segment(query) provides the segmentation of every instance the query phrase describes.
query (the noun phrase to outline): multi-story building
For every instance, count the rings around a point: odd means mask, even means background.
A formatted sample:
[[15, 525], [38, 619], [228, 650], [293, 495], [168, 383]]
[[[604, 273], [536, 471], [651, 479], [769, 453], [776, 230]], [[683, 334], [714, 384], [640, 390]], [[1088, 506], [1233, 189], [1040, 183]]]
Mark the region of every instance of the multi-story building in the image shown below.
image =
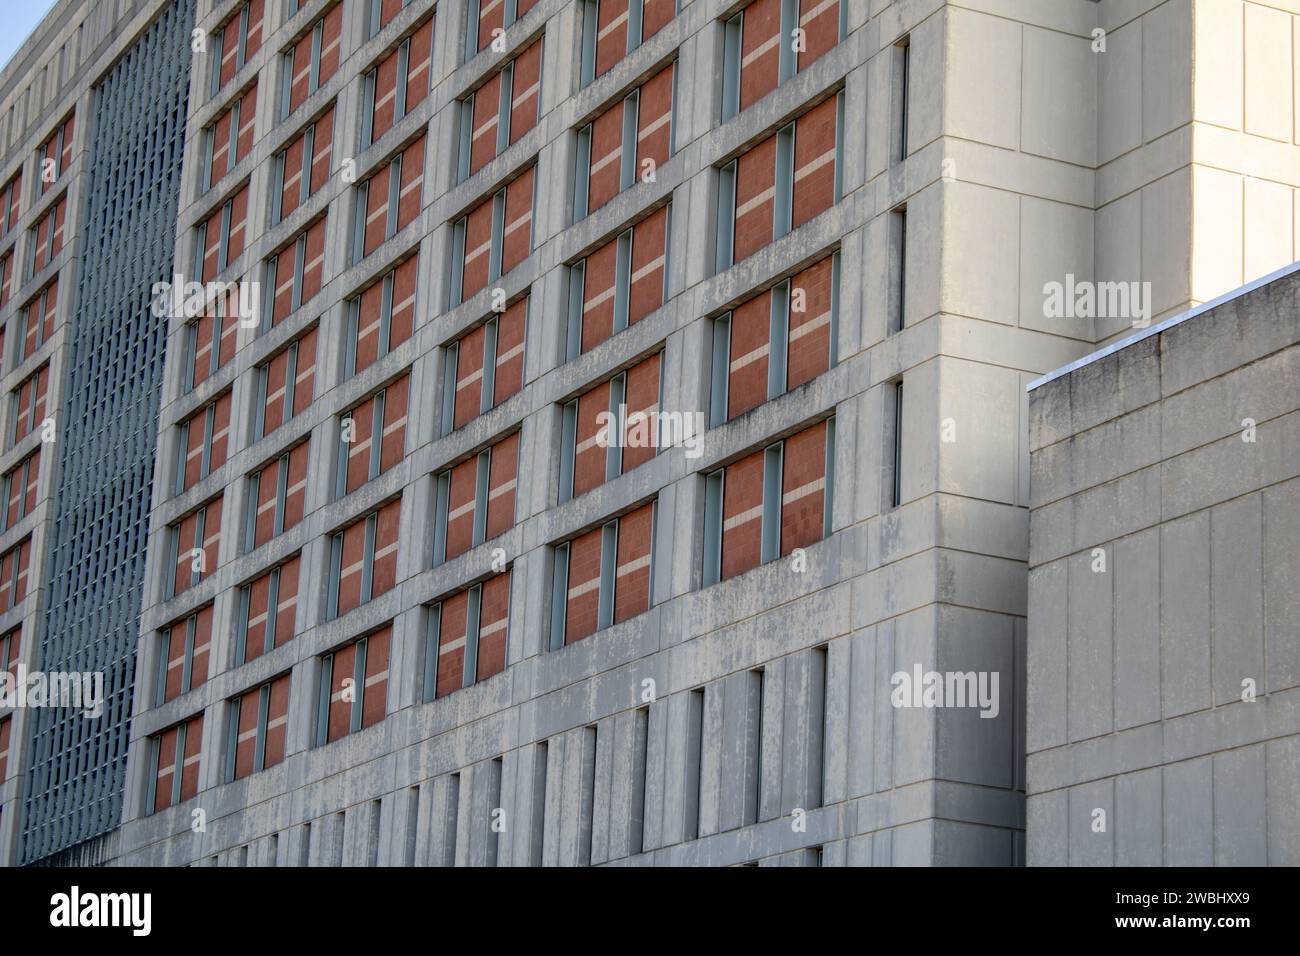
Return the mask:
[[[76, 294], [46, 347], [65, 425], [42, 449], [61, 469], [38, 483], [20, 653], [32, 667], [122, 668], [106, 717], [16, 710], [0, 796], [0, 852], [7, 861], [70, 860], [156, 864], [1013, 863], [1024, 861], [1024, 697], [1028, 476], [1026, 383], [1145, 318], [1158, 319], [1295, 256], [1298, 131], [1274, 91], [1293, 88], [1290, 2], [1061, 0], [1052, 4], [929, 0], [443, 0], [147, 0], [95, 6], [63, 0], [0, 78], [5, 177], [32, 174], [70, 105], [95, 122], [74, 125], [68, 194]], [[896, 684], [915, 670], [1000, 675], [982, 709], [892, 706]], [[1138, 315], [1049, 314], [1045, 283], [1151, 282]], [[115, 517], [112, 454], [129, 458], [137, 520]], [[18, 254], [39, 245], [46, 204], [21, 198]], [[114, 153], [112, 133], [136, 122], [162, 136], [149, 151]], [[2, 308], [13, 353], [18, 318], [44, 285], [31, 279]], [[192, 310], [153, 288], [173, 275], [205, 285]], [[33, 356], [3, 379], [20, 404], [41, 359]], [[92, 344], [112, 340], [113, 320], [129, 331], [106, 367]], [[37, 442], [24, 431], [2, 463], [10, 471]], [[108, 539], [127, 549], [111, 569], [95, 560]], [[98, 301], [111, 287], [124, 302], [115, 321]]]

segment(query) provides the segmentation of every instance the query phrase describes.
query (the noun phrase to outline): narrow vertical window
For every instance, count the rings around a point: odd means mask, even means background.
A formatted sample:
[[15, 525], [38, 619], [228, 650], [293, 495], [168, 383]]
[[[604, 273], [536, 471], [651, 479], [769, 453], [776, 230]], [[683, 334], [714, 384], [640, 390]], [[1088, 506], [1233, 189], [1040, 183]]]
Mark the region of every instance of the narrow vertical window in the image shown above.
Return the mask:
[[724, 28], [724, 43], [722, 97], [722, 118], [724, 122], [737, 114], [740, 108], [740, 103], [743, 18], [743, 11], [728, 19]]
[[711, 357], [710, 416], [710, 427], [716, 427], [727, 420], [729, 374], [730, 370], [730, 346], [732, 313], [728, 312], [714, 320], [712, 328]]
[[700, 837], [700, 806], [701, 768], [703, 752], [703, 723], [705, 696], [705, 688], [699, 688], [689, 692], [687, 699], [687, 729], [684, 790], [683, 795], [683, 812], [684, 816], [683, 837], [688, 840]]
[[577, 222], [586, 217], [588, 210], [588, 200], [591, 165], [592, 141], [592, 124], [586, 124], [577, 134], [574, 181], [573, 222]]
[[703, 582], [705, 586], [718, 582], [721, 575], [722, 522], [725, 469], [718, 469], [707, 477], [705, 487], [705, 512], [704, 531]]
[[734, 230], [736, 214], [736, 183], [737, 161], [733, 161], [719, 170], [716, 253], [715, 272], [723, 272], [733, 264], [734, 246]]
[[900, 379], [894, 386], [893, 392], [892, 439], [892, 468], [891, 507], [897, 507], [902, 504], [902, 449], [904, 384]]
[[889, 224], [889, 258], [890, 268], [889, 285], [890, 291], [889, 300], [888, 330], [891, 334], [902, 330], [905, 325], [905, 319], [907, 275], [907, 211], [905, 206], [900, 206], [891, 213]]
[[895, 112], [892, 123], [894, 134], [892, 149], [894, 162], [898, 162], [906, 158], [910, 107], [909, 98], [910, 74], [910, 37], [905, 37], [894, 48], [894, 92]]

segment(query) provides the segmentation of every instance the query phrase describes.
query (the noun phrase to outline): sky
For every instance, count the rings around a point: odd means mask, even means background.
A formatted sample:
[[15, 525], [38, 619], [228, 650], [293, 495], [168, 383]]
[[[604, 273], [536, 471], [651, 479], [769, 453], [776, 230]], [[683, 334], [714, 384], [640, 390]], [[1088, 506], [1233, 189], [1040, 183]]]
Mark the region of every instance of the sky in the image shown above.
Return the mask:
[[55, 0], [0, 0], [0, 69], [12, 56], [34, 29], [46, 13], [53, 7]]

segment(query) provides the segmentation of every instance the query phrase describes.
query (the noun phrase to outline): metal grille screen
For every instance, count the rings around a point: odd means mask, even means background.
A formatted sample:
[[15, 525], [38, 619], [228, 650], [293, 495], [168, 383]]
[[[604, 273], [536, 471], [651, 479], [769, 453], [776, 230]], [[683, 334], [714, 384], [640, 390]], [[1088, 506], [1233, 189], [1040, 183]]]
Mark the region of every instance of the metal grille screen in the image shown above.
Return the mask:
[[23, 863], [38, 861], [109, 831], [120, 822], [126, 762], [167, 320], [150, 309], [150, 286], [171, 278], [191, 60], [192, 1], [172, 2], [97, 84], [79, 233], [82, 257], [62, 400], [57, 411], [58, 459], [51, 547], [45, 572], [50, 591], [37, 665], [46, 671], [104, 672], [105, 707], [102, 717], [90, 720], [75, 710], [40, 709], [34, 723], [21, 855]]

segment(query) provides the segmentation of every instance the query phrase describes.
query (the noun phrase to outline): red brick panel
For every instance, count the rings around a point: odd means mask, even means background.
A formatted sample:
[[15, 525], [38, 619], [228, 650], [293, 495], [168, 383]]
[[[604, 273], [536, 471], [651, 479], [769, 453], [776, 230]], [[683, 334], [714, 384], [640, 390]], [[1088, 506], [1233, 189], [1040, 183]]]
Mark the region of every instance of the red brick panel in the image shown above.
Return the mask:
[[465, 241], [462, 281], [462, 298], [466, 300], [488, 284], [492, 238], [493, 199], [489, 197], [472, 210], [466, 218]]
[[384, 414], [380, 446], [380, 473], [385, 472], [400, 462], [405, 456], [405, 435], [408, 413], [410, 376], [406, 375], [389, 385], [385, 391]]
[[185, 801], [195, 796], [199, 788], [201, 748], [202, 743], [203, 715], [201, 714], [187, 721], [185, 743], [182, 759], [180, 800]]
[[615, 309], [617, 269], [617, 238], [589, 254], [585, 262], [581, 350], [584, 354], [612, 335]]
[[496, 361], [494, 384], [493, 406], [499, 405], [522, 389], [526, 324], [529, 300], [526, 296], [507, 308], [498, 318]]
[[270, 601], [272, 572], [267, 572], [247, 584], [247, 595], [246, 618], [244, 632], [244, 649], [243, 662], [251, 661], [262, 655], [265, 650], [266, 629], [270, 614], [268, 605]]
[[286, 491], [283, 505], [282, 526], [286, 531], [300, 522], [304, 514], [309, 450], [309, 443], [305, 441], [292, 448], [288, 454]]
[[490, 539], [508, 530], [514, 525], [517, 484], [517, 475], [519, 444], [519, 433], [515, 432], [491, 447], [485, 537]]
[[256, 743], [260, 710], [261, 687], [257, 687], [242, 695], [237, 701], [238, 713], [236, 733], [234, 779], [241, 779], [251, 774], [255, 767]]
[[8, 254], [0, 258], [0, 308], [8, 303], [12, 291], [13, 267], [13, 254]]
[[603, 534], [603, 529], [598, 527], [570, 541], [564, 641], [566, 645], [575, 642], [593, 634], [597, 630]]
[[306, 130], [293, 139], [284, 150], [282, 187], [280, 202], [280, 219], [288, 218], [298, 207], [301, 194], [301, 181], [304, 174], [306, 145]]
[[589, 213], [594, 212], [619, 193], [621, 184], [621, 165], [623, 141], [624, 102], [620, 99], [592, 122], [590, 166], [587, 209]]
[[288, 709], [291, 677], [287, 673], [271, 682], [266, 723], [263, 769], [272, 767], [281, 762], [285, 755], [288, 718]]
[[824, 526], [826, 423], [821, 422], [785, 440], [783, 462], [781, 523], [781, 552], [784, 556], [797, 548], [806, 546], [822, 539]]
[[619, 518], [614, 613], [614, 623], [628, 619], [646, 611], [649, 607], [654, 504], [649, 503]]
[[372, 25], [371, 28], [372, 35], [378, 32], [392, 20], [401, 10], [405, 6], [406, 0], [381, 0], [378, 23]]
[[516, 7], [516, 22], [524, 17], [540, 0], [517, 0]]
[[214, 610], [211, 604], [195, 612], [195, 632], [192, 655], [190, 689], [197, 687], [207, 680], [209, 672], [209, 663], [212, 645]]
[[493, 73], [489, 80], [475, 92], [473, 104], [469, 172], [475, 173], [496, 156], [500, 105], [501, 73]]
[[14, 444], [24, 438], [34, 430], [40, 428], [45, 416], [49, 366], [45, 365], [22, 382], [17, 391], [17, 399], [16, 407], [17, 419], [14, 425]]
[[310, 92], [311, 57], [314, 30], [310, 30], [293, 45], [291, 56], [291, 72], [289, 106], [291, 112], [296, 109], [306, 100]]
[[743, 10], [743, 29], [741, 47], [740, 106], [742, 110], [776, 88], [779, 80], [781, 0], [756, 0]]
[[355, 370], [360, 372], [377, 360], [383, 317], [383, 302], [384, 280], [379, 279], [363, 290], [358, 298], [357, 313], [357, 339], [355, 351]]
[[355, 699], [362, 693], [362, 688], [356, 686], [356, 655], [359, 646], [355, 643], [350, 643], [336, 650], [333, 655], [328, 712], [327, 743], [349, 735], [351, 728], [351, 717]]
[[[42, 196], [70, 167], [72, 153], [72, 139], [74, 128], [74, 117], [69, 117], [63, 124], [55, 128], [41, 149], [42, 166], [39, 170]], [[46, 161], [53, 159], [53, 178], [47, 178], [44, 167]], [[60, 134], [62, 134], [62, 144], [60, 147]]]
[[832, 258], [828, 257], [790, 278], [789, 351], [787, 362], [787, 388], [794, 389], [829, 369], [832, 297]]
[[184, 517], [174, 528], [177, 545], [173, 584], [173, 593], [178, 594], [189, 588], [192, 578], [192, 570], [194, 557], [191, 553], [196, 547], [196, 539], [199, 511]]
[[320, 85], [324, 85], [334, 74], [338, 67], [340, 60], [343, 5], [338, 3], [325, 14], [321, 46], [320, 64], [318, 72]]
[[0, 559], [0, 612], [9, 610], [22, 601], [26, 595], [31, 542], [29, 537], [11, 548]]
[[240, 108], [239, 127], [234, 132], [234, 151], [231, 165], [240, 161], [249, 155], [252, 147], [256, 117], [257, 86], [255, 82], [240, 98]]
[[51, 262], [62, 251], [66, 213], [66, 195], [62, 196], [38, 224], [33, 272], [38, 272]]
[[300, 301], [306, 303], [319, 293], [323, 279], [323, 266], [327, 221], [326, 217], [322, 217], [310, 226], [306, 232], [304, 263]]
[[377, 513], [375, 544], [373, 563], [371, 597], [376, 597], [391, 589], [396, 583], [400, 513], [400, 499], [381, 507]]
[[675, 17], [677, 0], [644, 0], [642, 15], [642, 42], [646, 41]]
[[773, 240], [776, 137], [771, 136], [739, 157], [736, 178], [736, 212], [734, 226], [733, 258], [737, 263]]
[[21, 344], [21, 360], [28, 358], [52, 337], [57, 314], [58, 280], [57, 274], [40, 294], [28, 304], [27, 309], [25, 336]]
[[476, 679], [482, 681], [505, 670], [508, 630], [508, 622], [511, 573], [507, 571], [484, 582], [481, 591], [476, 675]]
[[21, 195], [22, 177], [20, 169], [0, 191], [0, 236], [6, 235], [16, 226], [21, 210]]
[[174, 775], [177, 771], [176, 756], [178, 728], [174, 727], [163, 732], [155, 738], [158, 751], [158, 762], [157, 773], [154, 783], [154, 808], [155, 812], [167, 809], [171, 804]]
[[468, 609], [468, 592], [463, 591], [441, 602], [440, 611], [435, 696], [440, 698], [463, 687], [463, 677]]
[[228, 451], [231, 422], [231, 393], [228, 391], [216, 399], [214, 406], [213, 426], [209, 459], [209, 474], [225, 463]]
[[628, 321], [629, 325], [648, 315], [663, 304], [669, 206], [664, 206], [634, 227], [631, 266], [631, 280]]
[[311, 404], [314, 394], [314, 376], [316, 365], [316, 351], [317, 329], [314, 327], [298, 339], [297, 370], [295, 381], [294, 401], [291, 415], [298, 415]]
[[363, 246], [363, 255], [368, 255], [385, 241], [389, 211], [391, 164], [385, 162], [370, 179], [367, 188]]
[[800, 27], [804, 30], [805, 50], [798, 54], [798, 69], [804, 69], [836, 45], [839, 41], [840, 0], [800, 0]]
[[657, 437], [656, 426], [660, 389], [661, 353], [657, 353], [627, 370], [624, 402], [627, 410], [622, 453], [622, 468], [623, 474], [652, 459], [657, 451]]
[[422, 202], [422, 188], [426, 137], [422, 136], [403, 149], [396, 227], [396, 231], [400, 231], [412, 222], [419, 214]]
[[222, 112], [217, 118], [212, 127], [209, 183], [204, 185], [209, 186], [219, 181], [234, 166], [233, 149], [236, 145], [232, 128], [234, 119], [232, 107]]
[[730, 330], [730, 358], [728, 372], [728, 419], [733, 418], [767, 401], [772, 293], [767, 290], [732, 310]]
[[308, 195], [314, 195], [328, 180], [331, 166], [332, 140], [335, 115], [333, 104], [314, 123], [313, 146], [310, 169], [310, 178]]
[[504, 20], [505, 0], [481, 0], [479, 11], [479, 21], [476, 52], [484, 50], [494, 39], [494, 30], [503, 30], [505, 26]]
[[573, 473], [573, 496], [577, 497], [605, 482], [606, 472], [607, 446], [609, 438], [600, 424], [602, 413], [608, 415], [610, 400], [610, 382], [603, 382], [580, 397], [578, 403], [576, 437]]
[[270, 614], [275, 613], [274, 647], [279, 647], [293, 638], [295, 632], [298, 584], [300, 558], [296, 556], [280, 566], [277, 604], [274, 610], [269, 609], [271, 570], [249, 583], [247, 628], [245, 634], [245, 662], [253, 660], [264, 652], [266, 627]]
[[628, 0], [601, 0], [598, 7], [595, 59], [595, 76], [599, 76], [606, 72], [627, 54]]
[[257, 496], [253, 547], [259, 547], [272, 539], [275, 535], [275, 522], [277, 507], [278, 480], [280, 469], [280, 461], [276, 458], [257, 473]]
[[9, 673], [12, 679], [16, 679], [17, 666], [21, 659], [21, 641], [22, 629], [19, 625], [0, 638], [0, 648], [4, 648], [7, 643], [7, 649], [0, 653], [0, 662], [7, 660], [8, 664], [5, 672]]
[[392, 629], [390, 625], [370, 635], [366, 640], [366, 654], [362, 703], [362, 728], [368, 727], [382, 720], [386, 713], [386, 703]]
[[[219, 74], [219, 88], [223, 87], [236, 73], [240, 64], [238, 58], [240, 33], [244, 10], [242, 6], [220, 29], [222, 34], [221, 63]], [[264, 0], [251, 0], [245, 5], [248, 11], [244, 63], [251, 61], [260, 49], [263, 36]]]
[[798, 227], [834, 204], [837, 98], [830, 97], [796, 121], [792, 226]]
[[219, 497], [205, 506], [204, 538], [201, 546], [204, 553], [203, 569], [200, 574], [200, 579], [204, 578], [211, 574], [216, 568], [218, 559], [223, 500]]
[[377, 141], [392, 127], [396, 119], [397, 99], [397, 82], [399, 66], [400, 48], [394, 50], [377, 66], [374, 79], [374, 95], [372, 116], [371, 141]]
[[721, 561], [721, 578], [726, 579], [758, 565], [761, 559], [761, 543], [763, 500], [764, 452], [760, 450], [726, 467], [723, 494], [723, 519]]
[[504, 275], [526, 259], [531, 254], [533, 202], [535, 167], [531, 167], [508, 185], [506, 191], [504, 243], [501, 253], [501, 271]]
[[351, 422], [351, 439], [347, 446], [345, 492], [350, 493], [365, 484], [369, 479], [369, 465], [373, 440], [374, 415], [376, 403], [375, 397], [371, 397], [357, 406], [346, 416]]
[[242, 253], [246, 242], [246, 229], [249, 193], [247, 185], [242, 188], [232, 197], [228, 236], [226, 242], [227, 246], [226, 259], [227, 264], [234, 262]]
[[361, 589], [365, 560], [366, 519], [362, 518], [345, 528], [342, 533], [340, 576], [338, 587], [337, 612], [340, 616], [361, 604]]
[[450, 482], [446, 528], [445, 558], [449, 560], [469, 550], [473, 545], [474, 512], [476, 505], [477, 475], [477, 457], [472, 457], [450, 469]]
[[165, 651], [166, 657], [166, 667], [163, 691], [163, 703], [167, 702], [181, 695], [185, 691], [183, 682], [188, 619], [182, 619], [171, 626], [167, 631]]
[[205, 445], [206, 420], [209, 414], [206, 406], [186, 420], [186, 451], [182, 481], [182, 491], [190, 488], [204, 476], [202, 468]]
[[12, 528], [19, 519], [33, 512], [35, 507], [39, 480], [40, 448], [38, 448], [20, 462], [5, 475], [8, 480], [8, 499], [5, 503], [6, 511], [5, 528]]
[[668, 162], [671, 156], [671, 131], [675, 64], [671, 64], [642, 85], [639, 96], [636, 154], [636, 174], [638, 181], [647, 173], [647, 161], [652, 162], [655, 169]]
[[485, 326], [478, 326], [459, 339], [456, 362], [456, 377], [453, 416], [453, 428], [459, 428], [480, 414], [485, 338]]
[[389, 347], [390, 351], [396, 348], [407, 340], [413, 332], [418, 271], [418, 256], [412, 256], [397, 266], [393, 273], [392, 311], [389, 326]]
[[513, 144], [534, 128], [539, 118], [542, 57], [542, 40], [538, 39], [514, 60], [512, 99], [510, 106], [510, 128], [509, 143]]
[[410, 113], [428, 96], [431, 85], [431, 63], [433, 44], [433, 19], [428, 19], [411, 35], [408, 62], [406, 100], [406, 112]]

